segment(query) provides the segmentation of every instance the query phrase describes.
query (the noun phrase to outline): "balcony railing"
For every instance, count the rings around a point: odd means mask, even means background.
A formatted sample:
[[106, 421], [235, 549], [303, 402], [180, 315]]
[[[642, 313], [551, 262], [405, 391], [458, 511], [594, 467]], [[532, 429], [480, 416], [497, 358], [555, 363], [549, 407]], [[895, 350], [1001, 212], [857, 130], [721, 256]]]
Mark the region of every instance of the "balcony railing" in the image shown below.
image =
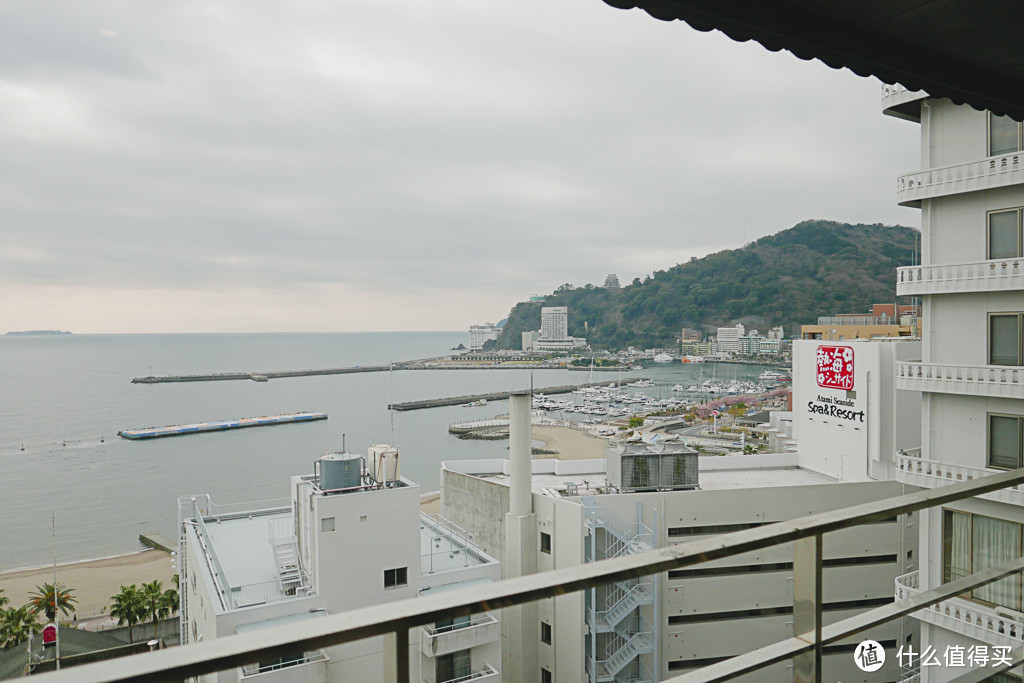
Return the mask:
[[1024, 183], [1024, 152], [1013, 152], [972, 162], [928, 169], [900, 176], [897, 180], [897, 197], [899, 205], [921, 207], [921, 200], [947, 195], [982, 190], [986, 190]]
[[[960, 598], [952, 598], [934, 604], [913, 614], [916, 618], [985, 643], [1003, 646], [1020, 647], [1024, 642], [1024, 624], [1017, 618], [1000, 614], [993, 608]], [[897, 602], [919, 595], [923, 592], [919, 587], [919, 573], [915, 571], [895, 578], [895, 595]]]
[[[1024, 570], [1024, 557], [823, 627], [822, 623], [822, 551], [824, 534], [886, 519], [898, 515], [943, 505], [1024, 483], [1024, 468], [982, 478], [726, 534], [698, 539], [687, 543], [580, 565], [344, 612], [281, 627], [269, 628], [36, 676], [36, 683], [148, 683], [179, 680], [241, 666], [262, 659], [287, 656], [393, 633], [395, 660], [390, 673], [398, 683], [409, 683], [409, 629], [463, 615], [514, 606], [642, 576], [653, 575], [791, 542], [794, 549], [793, 589], [794, 601], [793, 623], [795, 636], [668, 680], [672, 683], [718, 683], [792, 659], [796, 683], [820, 682], [823, 647]], [[1024, 650], [1014, 650], [1008, 664], [985, 669], [987, 676], [1024, 663]]]
[[423, 633], [420, 640], [422, 653], [429, 657], [435, 657], [493, 642], [499, 641], [501, 634], [499, 621], [489, 614], [474, 616], [470, 621], [437, 628], [430, 626], [423, 627]]
[[897, 295], [902, 296], [916, 296], [932, 294], [949, 294], [975, 292], [1011, 291], [1024, 289], [1024, 258], [1008, 259], [926, 266], [922, 265], [900, 267], [897, 271]]
[[894, 117], [917, 122], [920, 122], [920, 101], [928, 97], [927, 93], [923, 91], [911, 91], [900, 85], [892, 85], [884, 84], [882, 90], [882, 108], [883, 112]]
[[[999, 472], [1000, 470], [971, 467], [958, 464], [945, 463], [921, 458], [920, 449], [895, 453], [896, 479], [901, 483], [927, 488], [935, 488], [958, 482], [976, 480]], [[1024, 506], [1024, 486], [1013, 486], [984, 494], [978, 497], [1006, 503]]]
[[953, 365], [915, 362], [898, 362], [897, 366], [896, 381], [897, 389], [1004, 398], [1024, 399], [1024, 367], [1004, 366], [983, 366]]
[[254, 677], [277, 672], [295, 667], [318, 663], [322, 662], [326, 664], [329, 659], [324, 651], [316, 651], [304, 655], [298, 658], [293, 658], [267, 665], [253, 664], [244, 665], [242, 668], [242, 678]]
[[423, 677], [423, 683], [466, 683], [493, 680], [495, 681], [500, 679], [500, 672], [489, 664], [484, 664], [484, 666], [470, 674], [452, 679], [447, 679], [443, 681], [437, 681], [432, 677]]

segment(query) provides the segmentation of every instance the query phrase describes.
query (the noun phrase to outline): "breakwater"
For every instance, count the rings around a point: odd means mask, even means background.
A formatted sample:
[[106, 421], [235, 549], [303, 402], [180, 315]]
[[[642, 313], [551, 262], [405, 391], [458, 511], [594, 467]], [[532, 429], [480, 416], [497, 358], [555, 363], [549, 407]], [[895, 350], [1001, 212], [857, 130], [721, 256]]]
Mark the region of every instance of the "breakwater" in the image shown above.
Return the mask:
[[[460, 405], [481, 401], [506, 400], [510, 392], [506, 391], [497, 392], [413, 401], [391, 404], [388, 408], [398, 411], [406, 411], [445, 406]], [[614, 383], [605, 382], [579, 385], [563, 385], [551, 387], [535, 388], [533, 392], [539, 394], [561, 394], [568, 393], [583, 387], [595, 387], [608, 386]]]
[[360, 366], [337, 368], [297, 370], [293, 371], [273, 371], [253, 373], [242, 372], [183, 375], [149, 376], [132, 378], [131, 382], [138, 384], [149, 384], [183, 382], [197, 382], [243, 380], [262, 381], [280, 378], [356, 373], [367, 372], [377, 372], [390, 370], [390, 366]]

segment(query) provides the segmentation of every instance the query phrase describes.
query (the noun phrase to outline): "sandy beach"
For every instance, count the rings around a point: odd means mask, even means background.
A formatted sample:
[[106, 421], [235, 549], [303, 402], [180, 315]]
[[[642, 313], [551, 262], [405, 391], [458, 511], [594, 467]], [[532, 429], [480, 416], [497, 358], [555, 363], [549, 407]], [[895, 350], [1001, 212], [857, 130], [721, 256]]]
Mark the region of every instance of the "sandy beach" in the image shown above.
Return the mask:
[[[107, 610], [111, 596], [119, 592], [121, 585], [148, 583], [156, 579], [161, 581], [165, 588], [173, 587], [172, 575], [174, 574], [168, 553], [156, 550], [148, 550], [137, 553], [112, 558], [57, 565], [56, 580], [74, 590], [72, 595], [78, 599], [77, 610], [80, 620], [84, 621]], [[0, 587], [12, 606], [19, 606], [28, 602], [28, 595], [40, 584], [53, 581], [54, 573], [53, 567], [42, 568], [0, 573]]]
[[592, 436], [582, 431], [566, 427], [556, 426], [534, 426], [532, 430], [532, 439], [543, 442], [546, 450], [557, 451], [554, 455], [535, 455], [535, 459], [560, 459], [565, 460], [604, 459], [607, 443], [607, 439]]

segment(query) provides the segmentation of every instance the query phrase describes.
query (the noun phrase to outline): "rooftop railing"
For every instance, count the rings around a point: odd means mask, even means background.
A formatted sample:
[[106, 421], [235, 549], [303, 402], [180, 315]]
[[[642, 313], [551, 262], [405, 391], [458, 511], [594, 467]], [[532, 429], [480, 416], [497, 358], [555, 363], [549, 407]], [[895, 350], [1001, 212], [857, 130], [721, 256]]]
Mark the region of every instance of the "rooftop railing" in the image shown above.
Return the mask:
[[[409, 682], [409, 630], [438, 621], [558, 596], [618, 581], [664, 572], [791, 542], [794, 550], [793, 589], [794, 602], [793, 621], [795, 636], [670, 679], [671, 683], [717, 683], [792, 659], [795, 683], [816, 683], [822, 680], [822, 649], [845, 638], [944, 601], [1007, 576], [1024, 571], [1024, 557], [974, 574], [826, 626], [822, 622], [822, 551], [824, 534], [954, 502], [1024, 482], [1024, 468], [991, 476], [718, 536], [711, 536], [683, 544], [542, 573], [354, 610], [279, 628], [270, 628], [37, 676], [37, 683], [151, 683], [157, 681], [176, 681], [276, 657], [300, 656], [305, 652], [380, 635], [394, 634], [395, 656], [392, 673], [398, 683]], [[1024, 647], [1013, 651], [1008, 663], [967, 674], [962, 680], [981, 680], [1024, 663]]]

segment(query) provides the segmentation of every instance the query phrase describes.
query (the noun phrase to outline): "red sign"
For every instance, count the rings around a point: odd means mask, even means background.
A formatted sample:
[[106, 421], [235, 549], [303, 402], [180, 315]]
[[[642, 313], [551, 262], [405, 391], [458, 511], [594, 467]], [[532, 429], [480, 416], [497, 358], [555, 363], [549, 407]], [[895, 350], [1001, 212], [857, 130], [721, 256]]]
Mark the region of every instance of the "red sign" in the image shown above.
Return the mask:
[[57, 626], [51, 623], [44, 626], [42, 633], [42, 638], [44, 647], [50, 647], [55, 645], [57, 636]]
[[822, 345], [817, 348], [816, 361], [816, 368], [817, 383], [819, 387], [845, 390], [852, 390], [854, 386], [854, 353], [853, 348], [846, 346], [828, 346]]

